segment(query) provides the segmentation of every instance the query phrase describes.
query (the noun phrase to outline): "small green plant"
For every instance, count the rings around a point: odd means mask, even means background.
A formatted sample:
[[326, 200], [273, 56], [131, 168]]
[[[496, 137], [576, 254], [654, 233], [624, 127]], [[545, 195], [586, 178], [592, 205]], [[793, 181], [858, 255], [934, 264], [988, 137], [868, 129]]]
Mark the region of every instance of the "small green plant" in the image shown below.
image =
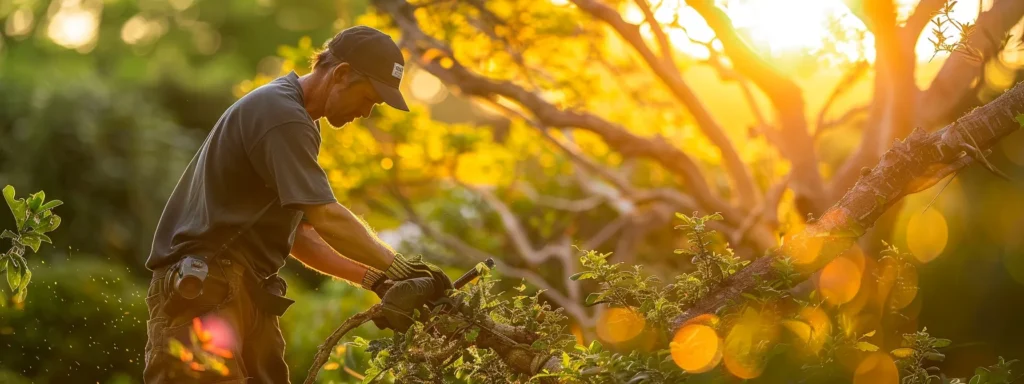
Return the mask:
[[[45, 201], [45, 195], [42, 190], [26, 198], [15, 198], [15, 188], [9, 185], [3, 189], [4, 197], [15, 219], [16, 227], [14, 231], [6, 229], [0, 234], [0, 238], [10, 239], [12, 244], [9, 250], [0, 255], [0, 273], [6, 272], [7, 281], [12, 291], [12, 299], [15, 305], [22, 305], [27, 295], [27, 288], [32, 275], [24, 255], [27, 248], [37, 253], [43, 242], [52, 244], [51, 239], [45, 234], [57, 228], [61, 221], [60, 217], [52, 213], [52, 209], [62, 204], [60, 200]], [[6, 303], [6, 299], [0, 292], [0, 303]]]

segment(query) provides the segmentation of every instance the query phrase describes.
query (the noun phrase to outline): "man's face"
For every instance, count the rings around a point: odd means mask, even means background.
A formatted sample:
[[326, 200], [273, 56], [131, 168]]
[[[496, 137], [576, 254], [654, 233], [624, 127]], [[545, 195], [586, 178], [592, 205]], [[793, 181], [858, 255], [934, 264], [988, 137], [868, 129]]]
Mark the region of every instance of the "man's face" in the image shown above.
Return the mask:
[[381, 103], [382, 100], [367, 77], [353, 82], [349, 80], [356, 73], [348, 70], [344, 76], [333, 76], [329, 86], [325, 109], [325, 116], [331, 125], [339, 128], [357, 118], [365, 118], [369, 116], [375, 104]]

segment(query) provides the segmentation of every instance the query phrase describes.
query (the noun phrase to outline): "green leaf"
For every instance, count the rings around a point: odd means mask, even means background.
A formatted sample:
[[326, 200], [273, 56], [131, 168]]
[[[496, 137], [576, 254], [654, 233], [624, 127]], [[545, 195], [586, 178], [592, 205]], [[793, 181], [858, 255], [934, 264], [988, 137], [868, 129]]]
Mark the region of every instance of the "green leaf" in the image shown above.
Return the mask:
[[720, 221], [724, 220], [724, 218], [720, 213], [716, 212], [716, 213], [705, 217], [704, 220], [709, 221]]
[[983, 379], [982, 375], [979, 374], [974, 376], [970, 379], [969, 384], [979, 384], [983, 383]]
[[13, 186], [7, 185], [3, 191], [4, 197], [14, 216], [16, 221], [17, 230], [20, 232], [24, 225], [27, 215], [27, 207], [23, 199], [15, 199], [15, 190]]
[[33, 251], [37, 253], [40, 246], [41, 242], [44, 242], [52, 244], [51, 240], [48, 236], [33, 232], [22, 235], [21, 242], [32, 249]]
[[924, 357], [929, 360], [936, 361], [943, 361], [945, 357], [944, 354], [934, 352], [924, 353]]
[[878, 346], [868, 342], [860, 341], [862, 342], [857, 342], [854, 347], [859, 350], [869, 352], [877, 351], [878, 350]]
[[585, 306], [593, 306], [598, 304], [608, 302], [604, 298], [604, 294], [600, 292], [595, 292], [597, 293], [592, 293], [588, 295], [585, 301]]
[[51, 201], [44, 203], [40, 208], [40, 210], [49, 210], [54, 208], [63, 204], [64, 203], [60, 200], [51, 200]]
[[475, 342], [481, 330], [477, 328], [473, 328], [465, 334], [465, 339], [470, 342]]
[[864, 334], [863, 337], [872, 337], [876, 334], [876, 330], [873, 330], [869, 332]]
[[16, 239], [18, 235], [16, 233], [12, 232], [9, 230], [4, 230], [0, 235], [0, 239], [4, 238], [15, 239]]
[[364, 372], [364, 378], [361, 383], [365, 384], [372, 383], [379, 376], [385, 371], [376, 366], [372, 366]]
[[898, 358], [905, 358], [909, 357], [913, 354], [915, 350], [911, 348], [899, 348], [892, 351], [891, 352], [892, 355]]
[[589, 271], [583, 271], [585, 272], [580, 272], [572, 275], [571, 277], [570, 275], [570, 280], [574, 281], [581, 280], [592, 279], [596, 277], [596, 276], [593, 272]]
[[9, 285], [12, 290], [16, 290], [20, 287], [21, 283], [21, 275], [22, 277], [21, 269], [23, 268], [16, 260], [12, 260], [12, 264], [10, 268], [7, 269], [7, 278]]
[[30, 195], [27, 202], [31, 212], [38, 212], [45, 198], [45, 193], [42, 191], [37, 192], [37, 193]]
[[1024, 127], [1024, 114], [1020, 114], [1016, 116], [1015, 119], [1019, 124], [1022, 127]]
[[947, 339], [945, 339], [939, 338], [941, 339], [936, 339], [933, 345], [936, 348], [943, 348], [948, 346], [951, 344], [951, 340]]
[[31, 271], [25, 268], [21, 280], [21, 284], [19, 288], [15, 290], [13, 299], [15, 303], [20, 303], [24, 302], [27, 296], [27, 288], [32, 276]]

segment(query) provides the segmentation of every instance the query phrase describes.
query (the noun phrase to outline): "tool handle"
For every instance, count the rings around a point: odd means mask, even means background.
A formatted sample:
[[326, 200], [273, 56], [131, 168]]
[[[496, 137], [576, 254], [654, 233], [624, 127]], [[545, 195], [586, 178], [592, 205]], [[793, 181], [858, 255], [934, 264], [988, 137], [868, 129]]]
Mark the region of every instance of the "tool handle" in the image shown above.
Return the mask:
[[[479, 272], [476, 268], [472, 268], [460, 277], [452, 284], [455, 289], [460, 289], [479, 276]], [[483, 262], [489, 268], [494, 268], [495, 263], [494, 263], [493, 259], [489, 258]]]

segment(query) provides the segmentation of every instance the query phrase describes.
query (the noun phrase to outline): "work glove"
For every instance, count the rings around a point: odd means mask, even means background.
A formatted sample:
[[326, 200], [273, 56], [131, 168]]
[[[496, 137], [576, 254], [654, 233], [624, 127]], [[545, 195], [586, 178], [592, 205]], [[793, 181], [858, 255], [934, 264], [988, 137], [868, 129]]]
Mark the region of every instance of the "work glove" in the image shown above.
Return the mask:
[[444, 297], [447, 290], [453, 289], [453, 284], [449, 277], [438, 267], [425, 261], [419, 256], [414, 256], [408, 257], [397, 253], [393, 262], [384, 272], [385, 276], [396, 283], [400, 281], [416, 278], [431, 278], [435, 281], [434, 288], [434, 293], [435, 297]]
[[361, 283], [362, 288], [374, 292], [382, 301], [387, 291], [394, 285], [394, 282], [390, 280], [380, 271], [370, 268], [366, 272]]
[[436, 280], [431, 277], [419, 277], [395, 282], [391, 288], [387, 290], [382, 299], [382, 313], [372, 319], [374, 325], [381, 329], [391, 329], [397, 332], [406, 332], [417, 319], [414, 316], [414, 311], [418, 309], [423, 316], [428, 309], [427, 305], [436, 299]]

